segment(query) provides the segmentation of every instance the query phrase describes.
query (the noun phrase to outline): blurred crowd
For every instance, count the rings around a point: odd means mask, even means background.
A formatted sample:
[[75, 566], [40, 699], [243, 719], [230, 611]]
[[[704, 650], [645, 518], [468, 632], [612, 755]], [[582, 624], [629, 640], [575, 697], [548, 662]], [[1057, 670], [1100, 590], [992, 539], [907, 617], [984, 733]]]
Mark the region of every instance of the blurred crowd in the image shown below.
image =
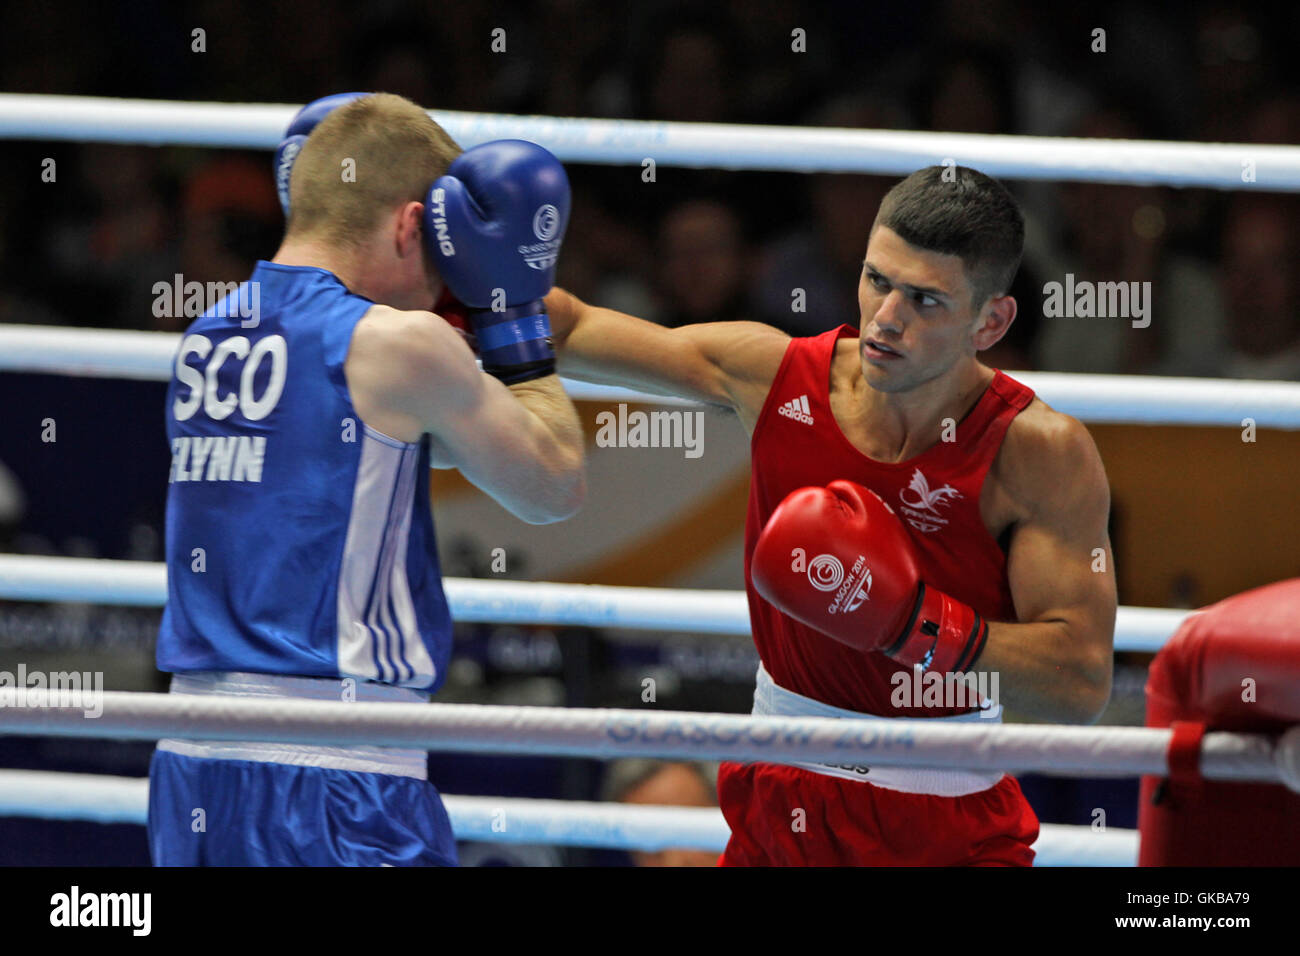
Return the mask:
[[[197, 100], [297, 103], [342, 90], [388, 90], [430, 108], [636, 119], [1288, 144], [1300, 144], [1299, 8], [1254, 12], [1217, 2], [1048, 5], [1016, 0], [954, 0], [886, 5], [758, 0], [620, 5], [588, 0], [470, 4], [374, 2], [358, 8], [341, 0], [143, 2], [123, 6], [88, 3], [6, 6], [0, 14], [0, 87], [7, 91]], [[1009, 336], [985, 359], [1006, 368], [1300, 379], [1300, 216], [1292, 194], [1013, 181], [1027, 216], [1026, 255], [1014, 289], [1020, 312]], [[803, 335], [857, 322], [856, 287], [872, 218], [892, 178], [656, 168], [651, 182], [641, 166], [570, 166], [575, 201], [559, 282], [586, 299], [672, 325], [754, 318]], [[34, 142], [7, 144], [0, 165], [11, 188], [0, 191], [0, 321], [141, 329], [182, 327], [185, 321], [153, 317], [153, 286], [181, 273], [188, 282], [236, 282], [276, 249], [282, 224], [271, 181], [269, 153]], [[1044, 317], [1044, 284], [1077, 280], [1151, 283], [1152, 322], [1140, 329], [1125, 319]], [[54, 159], [54, 182], [40, 178], [46, 159]]]

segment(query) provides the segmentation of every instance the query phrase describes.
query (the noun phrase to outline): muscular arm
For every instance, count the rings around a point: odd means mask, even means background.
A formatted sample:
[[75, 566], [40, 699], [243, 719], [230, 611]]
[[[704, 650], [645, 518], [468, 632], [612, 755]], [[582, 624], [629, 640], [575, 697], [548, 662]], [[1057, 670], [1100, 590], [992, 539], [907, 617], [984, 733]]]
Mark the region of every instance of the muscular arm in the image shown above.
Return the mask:
[[556, 288], [546, 298], [562, 374], [587, 381], [628, 387], [652, 393], [683, 397], [735, 409], [751, 431], [782, 360], [790, 337], [776, 328], [752, 322], [705, 323], [670, 329], [629, 315], [589, 305], [564, 290]]
[[1107, 531], [1110, 493], [1101, 460], [1086, 429], [1075, 420], [1049, 411], [1047, 426], [1030, 428], [1011, 446], [1017, 460], [1008, 467], [1008, 491], [1023, 507], [1023, 517], [1015, 523], [1008, 558], [1009, 583], [1021, 623], [992, 623], [986, 648], [975, 670], [998, 672], [1002, 704], [1022, 717], [1052, 722], [1091, 723], [1098, 718], [1109, 700], [1113, 667], [1113, 635], [1116, 612], [1115, 576]]
[[359, 414], [371, 426], [398, 439], [410, 440], [422, 433], [431, 434], [435, 464], [459, 468], [463, 475], [523, 521], [542, 525], [569, 517], [580, 507], [585, 491], [584, 443], [578, 415], [555, 375], [508, 387], [477, 369], [472, 351], [447, 323], [431, 313], [398, 311], [377, 306], [356, 327], [346, 366], [348, 385]]

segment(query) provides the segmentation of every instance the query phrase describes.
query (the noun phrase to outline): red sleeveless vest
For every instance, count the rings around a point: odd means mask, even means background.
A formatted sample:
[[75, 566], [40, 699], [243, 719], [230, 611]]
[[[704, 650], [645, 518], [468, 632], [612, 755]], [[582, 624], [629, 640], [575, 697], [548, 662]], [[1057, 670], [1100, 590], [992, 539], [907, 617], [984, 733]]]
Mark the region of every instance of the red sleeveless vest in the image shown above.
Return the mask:
[[886, 500], [905, 524], [918, 553], [924, 581], [973, 607], [989, 621], [1013, 621], [1017, 618], [1006, 575], [1006, 556], [984, 525], [979, 512], [980, 490], [1012, 420], [1033, 398], [1032, 390], [999, 372], [969, 413], [956, 425], [956, 441], [939, 442], [907, 461], [891, 464], [870, 459], [850, 444], [834, 419], [829, 402], [830, 372], [836, 345], [842, 337], [857, 337], [857, 330], [846, 325], [819, 336], [792, 339], [755, 426], [751, 443], [752, 473], [745, 542], [745, 580], [754, 639], [763, 664], [778, 686], [843, 709], [899, 717], [937, 717], [959, 712], [932, 708], [899, 708], [890, 704], [891, 677], [901, 666], [877, 652], [861, 653], [784, 615], [757, 594], [750, 578], [750, 564], [758, 534], [781, 501], [795, 489], [849, 479], [870, 488]]

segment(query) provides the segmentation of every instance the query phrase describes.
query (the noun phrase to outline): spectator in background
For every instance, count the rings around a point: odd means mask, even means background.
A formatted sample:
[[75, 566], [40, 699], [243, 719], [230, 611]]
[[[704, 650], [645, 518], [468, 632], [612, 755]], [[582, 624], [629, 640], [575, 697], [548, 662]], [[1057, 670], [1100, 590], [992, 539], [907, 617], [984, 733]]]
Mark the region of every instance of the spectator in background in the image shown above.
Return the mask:
[[[946, 10], [955, 17], [948, 24], [954, 33], [940, 49], [933, 68], [925, 71], [917, 84], [916, 110], [926, 130], [997, 135], [1022, 132], [1021, 112], [1049, 115], [1069, 109], [1073, 98], [1069, 86], [1056, 83], [1023, 58], [1010, 55], [1006, 31], [988, 29], [991, 25], [971, 4], [949, 3]], [[1035, 368], [1034, 344], [1041, 327], [1041, 286], [1030, 256], [1025, 256], [1009, 291], [1018, 303], [1017, 318], [1006, 335], [995, 345], [981, 354], [981, 361], [991, 367], [1020, 370]], [[1043, 184], [1017, 183], [1010, 187], [1022, 204], [1027, 224], [1026, 248], [1031, 247], [1033, 234], [1038, 232], [1046, 189]], [[1026, 96], [1029, 90], [1040, 91], [1049, 102], [1031, 102], [1021, 105], [1017, 95]]]
[[[851, 49], [855, 61], [864, 54], [850, 34], [858, 26], [859, 16], [839, 17], [831, 5], [811, 5], [803, 0], [727, 0], [726, 6], [746, 62], [732, 83], [749, 121], [767, 124], [793, 124], [817, 105], [819, 91], [843, 86], [841, 49]], [[801, 30], [805, 53], [795, 52], [795, 29]]]
[[[141, 329], [147, 323], [153, 283], [174, 273], [173, 222], [167, 211], [159, 171], [159, 151], [151, 148], [95, 144], [80, 147], [79, 162], [59, 164], [60, 183], [81, 184], [86, 193], [75, 197], [72, 191], [51, 193], [51, 199], [64, 205], [46, 223], [44, 265], [50, 270], [48, 302], [76, 325]], [[87, 315], [87, 303], [94, 303], [93, 317]]]
[[[635, 758], [615, 761], [608, 765], [603, 787], [604, 801], [636, 805], [717, 808], [718, 804], [716, 792], [716, 766], [708, 767], [693, 763], [673, 762]], [[631, 850], [630, 855], [637, 867], [716, 866], [719, 852], [672, 848], [653, 852]]]
[[755, 290], [756, 309], [762, 320], [796, 336], [815, 335], [842, 324], [856, 325], [858, 317], [856, 292], [871, 225], [877, 209], [894, 180], [886, 177], [827, 173], [810, 175], [807, 185], [814, 217], [811, 225], [776, 239], [762, 250]]
[[578, 289], [586, 289], [593, 301], [601, 301], [616, 310], [638, 315], [653, 316], [657, 308], [651, 286], [648, 264], [654, 261], [653, 246], [648, 236], [631, 217], [617, 215], [605, 205], [597, 189], [589, 185], [588, 170], [575, 166], [569, 169], [573, 192], [570, 224], [565, 237], [564, 255], [558, 265], [559, 284], [583, 298]]
[[1238, 378], [1300, 380], [1300, 275], [1295, 268], [1300, 252], [1296, 226], [1300, 211], [1293, 196], [1242, 195], [1233, 198], [1223, 233], [1223, 293], [1228, 312], [1229, 351], [1217, 374]]
[[[894, 178], [846, 174], [814, 174], [806, 178], [813, 221], [779, 237], [763, 247], [758, 256], [753, 294], [755, 318], [797, 336], [815, 335], [845, 323], [856, 326], [858, 320], [857, 287], [872, 222], [884, 195], [893, 184]], [[904, 124], [900, 115], [864, 97], [850, 96], [834, 101], [815, 116], [813, 125], [848, 128], [897, 128]]]
[[996, 53], [979, 48], [962, 46], [940, 51], [918, 85], [919, 100], [916, 110], [924, 128], [939, 131], [991, 134], [1009, 134], [1017, 131], [1013, 86], [1015, 65]]
[[714, 200], [692, 200], [671, 208], [662, 221], [659, 232], [660, 291], [662, 304], [656, 320], [671, 328], [694, 323], [745, 319], [748, 257], [738, 217], [726, 206]]
[[627, 111], [626, 90], [620, 80], [621, 64], [614, 51], [621, 51], [624, 38], [622, 13], [617, 6], [595, 0], [547, 0], [538, 6], [538, 22], [534, 31], [537, 40], [521, 53], [528, 62], [528, 77], [531, 95], [525, 104], [528, 112], [562, 116], [605, 116], [624, 115]]
[[719, 10], [680, 5], [663, 10], [654, 20], [643, 56], [640, 81], [635, 84], [634, 91], [646, 91], [637, 115], [652, 119], [699, 122], [735, 122], [738, 106], [733, 95], [740, 66], [738, 52], [735, 48], [736, 26]]
[[19, 478], [0, 460], [0, 552], [8, 552], [14, 550], [15, 539], [26, 510], [26, 495]]
[[1277, 59], [1266, 55], [1267, 39], [1251, 14], [1230, 3], [1205, 3], [1196, 11], [1193, 41], [1199, 68], [1193, 73], [1198, 87], [1200, 106], [1196, 138], [1212, 142], [1236, 142], [1242, 139], [1241, 119], [1259, 100], [1269, 80], [1268, 63]]
[[[1076, 281], [1150, 283], [1149, 326], [1135, 328], [1131, 317], [1044, 316], [1036, 345], [1037, 367], [1051, 371], [1193, 375], [1213, 375], [1219, 362], [1224, 323], [1218, 289], [1205, 263], [1169, 249], [1170, 227], [1165, 190], [1095, 183], [1065, 182], [1058, 187], [1066, 230], [1059, 243], [1027, 243], [1026, 259], [1045, 282], [1066, 283], [1068, 273]], [[1130, 115], [1116, 108], [1091, 113], [1072, 134], [1077, 136], [1124, 139], [1140, 138], [1140, 128]]]
[[[31, 285], [57, 281], [55, 277], [43, 275], [38, 255], [39, 245], [32, 243], [29, 229], [19, 230], [17, 226], [30, 222], [30, 216], [19, 207], [15, 190], [2, 190], [0, 194], [0, 323], [17, 323], [33, 325], [52, 325], [69, 324], [64, 316], [50, 308], [43, 297], [32, 295], [28, 290]], [[0, 177], [9, 182], [15, 181], [20, 176], [12, 151], [0, 169]]]
[[[457, 84], [454, 71], [447, 71], [449, 82], [437, 87], [432, 73], [446, 61], [444, 47], [418, 22], [399, 21], [382, 24], [379, 28], [366, 32], [357, 47], [357, 88], [363, 90], [381, 90], [403, 96], [418, 104], [434, 104], [443, 109], [455, 108], [451, 104]], [[435, 95], [435, 90], [442, 94], [440, 98]]]
[[[186, 282], [215, 283], [243, 282], [252, 271], [257, 259], [270, 258], [280, 238], [282, 219], [272, 180], [266, 164], [241, 155], [213, 154], [210, 160], [196, 169], [185, 184], [182, 203], [184, 218], [180, 252], [180, 271]], [[194, 316], [173, 316], [166, 318], [154, 318], [155, 327], [169, 331], [181, 331], [188, 325]], [[216, 301], [206, 301], [205, 308], [213, 306]]]
[[[722, 6], [674, 4], [644, 13], [641, 29], [629, 29], [633, 40], [631, 62], [625, 74], [625, 101], [637, 119], [683, 122], [732, 123], [750, 120], [744, 95], [747, 80], [739, 29]], [[628, 174], [645, 176], [646, 168], [620, 171], [618, 192], [606, 192], [618, 214], [630, 215], [636, 222], [655, 223], [665, 209], [699, 196], [726, 196], [741, 209], [755, 209], [763, 200], [754, 173], [728, 171], [707, 163], [706, 168], [686, 169], [669, 164], [657, 166], [649, 176], [629, 188]], [[653, 150], [646, 157], [654, 160]]]
[[1294, 145], [1300, 144], [1300, 90], [1290, 89], [1274, 92], [1259, 103], [1246, 117], [1243, 123], [1241, 141], [1251, 143]]

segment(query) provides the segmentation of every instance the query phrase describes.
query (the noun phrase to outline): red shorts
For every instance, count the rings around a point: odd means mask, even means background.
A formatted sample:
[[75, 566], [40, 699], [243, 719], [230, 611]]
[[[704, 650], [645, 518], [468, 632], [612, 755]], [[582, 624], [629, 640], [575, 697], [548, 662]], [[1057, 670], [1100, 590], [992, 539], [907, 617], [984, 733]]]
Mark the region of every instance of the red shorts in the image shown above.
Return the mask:
[[719, 802], [732, 834], [718, 865], [725, 866], [872, 866], [905, 865], [928, 866], [977, 865], [1031, 866], [1035, 854], [1031, 847], [1038, 837], [1039, 822], [1013, 777], [1007, 775], [988, 790], [958, 797], [905, 793], [784, 765], [723, 763], [718, 776]]

